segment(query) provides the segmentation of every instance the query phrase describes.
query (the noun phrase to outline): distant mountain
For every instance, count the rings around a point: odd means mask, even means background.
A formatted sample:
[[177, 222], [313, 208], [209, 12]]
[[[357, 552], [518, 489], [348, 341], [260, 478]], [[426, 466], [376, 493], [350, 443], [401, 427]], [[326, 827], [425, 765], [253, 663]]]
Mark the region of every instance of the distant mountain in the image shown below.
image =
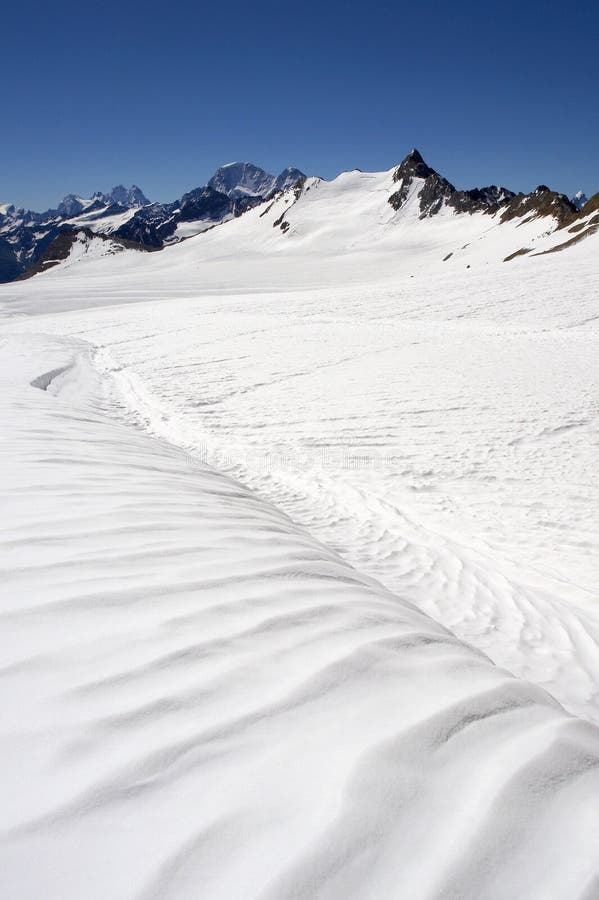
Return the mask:
[[126, 188], [119, 184], [108, 193], [97, 192], [89, 199], [72, 194], [66, 195], [56, 208], [40, 213], [16, 207], [10, 204], [0, 204], [0, 282], [13, 280], [36, 263], [63, 229], [85, 228], [99, 234], [110, 235], [139, 210], [150, 203], [137, 185]]
[[124, 207], [144, 206], [149, 204], [150, 202], [145, 196], [142, 191], [136, 184], [127, 189], [122, 185], [118, 185], [112, 189], [109, 195], [104, 195], [104, 199], [108, 202], [116, 203]]
[[264, 199], [274, 192], [289, 189], [301, 179], [305, 177], [301, 171], [295, 168], [287, 168], [277, 176], [273, 176], [254, 164], [245, 162], [234, 162], [219, 168], [208, 182], [208, 187], [227, 196], [231, 199], [238, 199], [250, 197]]
[[580, 189], [571, 199], [572, 204], [574, 205], [577, 210], [579, 210], [588, 202], [588, 198], [585, 193]]
[[[13, 280], [35, 264], [64, 229], [86, 229], [96, 234], [139, 244], [143, 248], [159, 249], [165, 245], [187, 238], [239, 215], [277, 193], [286, 190], [306, 177], [297, 168], [287, 168], [276, 177], [251, 163], [234, 163], [217, 170], [206, 186], [196, 188], [172, 203], [151, 203], [138, 186], [125, 187], [119, 184], [107, 193], [97, 192], [89, 199], [69, 193], [56, 208], [42, 213], [16, 208], [9, 204], [0, 204], [0, 282]], [[67, 245], [61, 240], [59, 250]]]
[[141, 208], [115, 232], [117, 236], [130, 240], [137, 241], [156, 248], [185, 239], [238, 216], [255, 206], [305, 180], [304, 174], [296, 168], [286, 168], [277, 177], [251, 163], [239, 162], [220, 167], [209, 180], [207, 185], [190, 191], [172, 204], [154, 204]]
[[[275, 227], [290, 240], [295, 234], [293, 220], [299, 209], [308, 209], [319, 196], [318, 216], [342, 236], [364, 199], [360, 191], [343, 193], [343, 217], [338, 221], [338, 206], [326, 207], [324, 185], [348, 184], [361, 173], [344, 173], [332, 182], [306, 177], [298, 168], [287, 168], [276, 176], [249, 162], [234, 162], [218, 169], [205, 186], [197, 187], [170, 203], [151, 203], [137, 186], [126, 188], [120, 184], [107, 193], [97, 192], [90, 199], [68, 194], [55, 210], [38, 213], [0, 204], [0, 281], [12, 280], [42, 261], [34, 272], [43, 271], [52, 260], [69, 258], [57, 254], [80, 252], [83, 245], [103, 254], [125, 248], [160, 249], [212, 229], [238, 217], [263, 203], [266, 207], [254, 221], [260, 225], [255, 237], [260, 240]], [[588, 200], [581, 191], [572, 200], [544, 185], [525, 195], [496, 185], [460, 190], [426, 163], [418, 150], [413, 149], [397, 167], [376, 176], [383, 187], [375, 193], [381, 204], [376, 221], [368, 221], [360, 214], [356, 220], [356, 241], [377, 240], [377, 223], [385, 222], [385, 235], [400, 222], [415, 227], [416, 222], [444, 218], [486, 216], [498, 227], [512, 223], [519, 227], [540, 220], [539, 235], [546, 236], [562, 228], [569, 232], [555, 249], [571, 246], [599, 228], [599, 194]], [[113, 245], [90, 244], [89, 234], [111, 238]], [[513, 256], [532, 252], [529, 246], [515, 246]], [[70, 236], [53, 244], [66, 228]], [[306, 234], [309, 224], [299, 224], [299, 233]], [[368, 191], [368, 210], [375, 197]], [[487, 231], [490, 226], [481, 219], [481, 227]], [[523, 241], [524, 230], [519, 230], [517, 239]], [[270, 210], [277, 210], [273, 221]]]

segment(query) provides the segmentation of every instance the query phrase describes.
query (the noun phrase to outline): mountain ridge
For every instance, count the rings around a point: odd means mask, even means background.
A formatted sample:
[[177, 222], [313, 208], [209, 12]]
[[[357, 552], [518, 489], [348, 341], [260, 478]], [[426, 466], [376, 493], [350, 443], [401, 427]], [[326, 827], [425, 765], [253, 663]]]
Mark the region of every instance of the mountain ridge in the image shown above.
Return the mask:
[[[20, 209], [8, 204], [0, 205], [0, 281], [10, 281], [27, 273], [34, 274], [41, 270], [36, 265], [64, 229], [86, 229], [100, 236], [109, 237], [129, 248], [158, 249], [200, 234], [241, 216], [254, 207], [288, 192], [295, 202], [304, 190], [310, 190], [306, 182], [335, 184], [318, 178], [308, 179], [298, 168], [288, 167], [276, 176], [250, 162], [232, 162], [217, 169], [206, 185], [193, 189], [171, 203], [150, 202], [137, 185], [126, 188], [119, 184], [107, 193], [96, 192], [90, 199], [68, 194], [55, 209], [40, 213]], [[456, 216], [482, 214], [501, 224], [546, 219], [549, 231], [569, 228], [576, 237], [562, 243], [564, 247], [594, 231], [597, 223], [592, 215], [598, 194], [589, 200], [580, 192], [571, 199], [542, 185], [530, 193], [516, 193], [503, 186], [490, 185], [463, 190], [456, 187], [427, 163], [415, 147], [399, 164], [389, 171], [393, 184], [386, 201], [398, 215], [415, 193], [419, 219], [423, 221], [448, 213]], [[290, 227], [284, 210], [273, 224], [285, 234]]]
[[[0, 205], [0, 282], [11, 281], [29, 271], [37, 273], [36, 265], [64, 229], [79, 228], [139, 245], [141, 249], [160, 249], [166, 244], [181, 240], [242, 214], [271, 196], [290, 187], [306, 176], [298, 169], [289, 166], [276, 176], [251, 163], [234, 163], [217, 170], [206, 185], [193, 189], [171, 203], [151, 203], [137, 184], [127, 188], [120, 184], [105, 193], [97, 190], [90, 199], [68, 193], [56, 207], [41, 213], [7, 204]], [[61, 253], [66, 243], [58, 242]]]

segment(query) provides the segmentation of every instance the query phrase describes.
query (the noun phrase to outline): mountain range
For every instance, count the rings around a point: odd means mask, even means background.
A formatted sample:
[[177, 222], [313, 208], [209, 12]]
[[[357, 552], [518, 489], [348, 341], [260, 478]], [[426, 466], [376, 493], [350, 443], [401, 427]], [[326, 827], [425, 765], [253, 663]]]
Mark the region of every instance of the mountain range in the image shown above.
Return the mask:
[[[107, 193], [95, 192], [90, 199], [69, 193], [55, 208], [40, 213], [6, 204], [0, 204], [0, 283], [14, 280], [35, 265], [62, 232], [89, 231], [101, 236], [110, 236], [117, 241], [131, 242], [143, 249], [160, 249], [166, 244], [179, 241], [241, 214], [275, 193], [286, 190], [305, 177], [298, 169], [287, 168], [276, 177], [250, 163], [233, 163], [217, 169], [207, 185], [194, 189], [172, 203], [151, 203], [137, 185], [127, 188], [120, 184]], [[65, 246], [63, 237], [57, 246]]]
[[[118, 185], [108, 193], [96, 192], [90, 199], [68, 194], [56, 208], [40, 213], [0, 203], [0, 281], [6, 282], [40, 272], [68, 257], [74, 244], [99, 238], [106, 252], [117, 252], [122, 249], [158, 250], [196, 235], [239, 217], [252, 208], [292, 191], [294, 201], [312, 186], [323, 183], [323, 179], [308, 179], [298, 168], [288, 167], [276, 176], [249, 162], [236, 162], [220, 167], [204, 186], [193, 189], [172, 203], [150, 202], [139, 187]], [[563, 239], [563, 245], [576, 242], [599, 227], [599, 193], [588, 199], [580, 190], [572, 199], [543, 185], [527, 195], [494, 185], [461, 191], [426, 163], [418, 150], [414, 149], [392, 171], [392, 191], [383, 199], [398, 215], [414, 195], [419, 220], [432, 219], [440, 215], [471, 216], [478, 214], [491, 217], [496, 225], [511, 221], [522, 224], [538, 219], [543, 221], [542, 232], [550, 233], [567, 228], [573, 237]], [[289, 223], [283, 214], [274, 224], [284, 233], [289, 229]], [[528, 248], [515, 248], [515, 253], [528, 253]]]

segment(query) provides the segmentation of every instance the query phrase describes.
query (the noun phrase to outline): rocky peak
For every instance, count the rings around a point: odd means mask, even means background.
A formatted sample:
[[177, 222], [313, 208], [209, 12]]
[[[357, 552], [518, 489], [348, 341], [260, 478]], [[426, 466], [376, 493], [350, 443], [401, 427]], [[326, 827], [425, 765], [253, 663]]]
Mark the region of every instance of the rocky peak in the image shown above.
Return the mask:
[[271, 189], [271, 193], [274, 192], [284, 191], [296, 186], [299, 182], [303, 182], [306, 176], [298, 169], [294, 167], [286, 167], [275, 179]]
[[509, 221], [515, 218], [522, 218], [523, 222], [529, 222], [536, 218], [544, 216], [550, 216], [556, 219], [559, 227], [563, 227], [571, 222], [578, 212], [574, 204], [563, 194], [557, 193], [545, 185], [539, 185], [531, 194], [525, 194], [521, 193], [514, 195], [505, 208], [501, 216], [501, 222]]
[[107, 202], [117, 203], [122, 206], [130, 207], [147, 205], [150, 202], [136, 184], [127, 189], [122, 185], [116, 185], [106, 197]]
[[397, 182], [407, 179], [418, 178], [425, 179], [437, 173], [425, 163], [423, 158], [418, 150], [415, 147], [404, 159], [394, 173], [393, 180]]
[[71, 218], [78, 215], [83, 210], [84, 205], [81, 199], [72, 194], [66, 195], [58, 206], [57, 210], [60, 216], [67, 218]]
[[274, 180], [273, 176], [254, 164], [246, 162], [236, 162], [220, 167], [208, 181], [208, 187], [215, 191], [225, 195], [231, 199], [238, 199], [244, 196], [266, 196], [270, 191]]
[[394, 172], [393, 179], [400, 187], [389, 197], [389, 203], [398, 211], [408, 198], [410, 188], [416, 178], [424, 181], [418, 193], [421, 220], [435, 215], [445, 206], [451, 207], [458, 213], [472, 213], [479, 212], [493, 214], [500, 208], [508, 204], [515, 195], [505, 188], [492, 185], [487, 187], [468, 190], [458, 190], [446, 179], [425, 163], [418, 150], [413, 149]]
[[235, 201], [243, 198], [257, 198], [264, 199], [274, 192], [288, 189], [294, 186], [297, 182], [305, 177], [299, 169], [288, 167], [276, 177], [256, 165], [246, 162], [236, 162], [220, 167], [211, 178], [207, 186]]

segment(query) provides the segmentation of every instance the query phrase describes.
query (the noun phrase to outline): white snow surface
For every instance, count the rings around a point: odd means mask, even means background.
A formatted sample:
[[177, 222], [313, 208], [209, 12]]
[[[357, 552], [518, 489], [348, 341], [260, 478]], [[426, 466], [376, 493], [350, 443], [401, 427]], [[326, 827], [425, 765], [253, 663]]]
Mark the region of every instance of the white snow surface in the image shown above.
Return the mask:
[[[173, 237], [166, 239], [165, 243], [167, 243], [179, 240], [184, 240], [199, 234], [205, 231], [213, 228], [220, 224], [211, 219], [197, 220], [189, 222], [178, 222]], [[221, 221], [227, 221], [227, 217]]]
[[65, 221], [65, 224], [75, 227], [84, 227], [96, 232], [104, 234], [110, 234], [117, 230], [133, 217], [139, 210], [141, 206], [135, 206], [127, 209], [122, 212], [111, 215], [102, 215], [102, 210], [89, 213], [84, 212], [81, 214]]
[[434, 220], [419, 221], [416, 190], [398, 214], [387, 204], [392, 175], [353, 172], [328, 183], [312, 178], [298, 201], [293, 193], [155, 255], [129, 252], [66, 266], [0, 289], [0, 370], [5, 440], [0, 485], [3, 495], [2, 670], [3, 876], [13, 898], [284, 900], [290, 898], [449, 900], [591, 900], [599, 895], [599, 683], [597, 423], [598, 370], [597, 234], [562, 252], [501, 261], [523, 245], [538, 252], [566, 240], [545, 221], [499, 225], [487, 215], [457, 216], [447, 210]]
[[93, 236], [89, 236], [81, 232], [77, 234], [68, 257], [60, 261], [48, 259], [45, 264], [52, 268], [45, 270], [44, 275], [54, 267], [59, 266], [62, 272], [67, 271], [73, 266], [77, 265], [77, 271], [81, 274], [79, 267], [81, 263], [86, 263], [124, 252], [123, 246], [119, 243], [109, 239]]

